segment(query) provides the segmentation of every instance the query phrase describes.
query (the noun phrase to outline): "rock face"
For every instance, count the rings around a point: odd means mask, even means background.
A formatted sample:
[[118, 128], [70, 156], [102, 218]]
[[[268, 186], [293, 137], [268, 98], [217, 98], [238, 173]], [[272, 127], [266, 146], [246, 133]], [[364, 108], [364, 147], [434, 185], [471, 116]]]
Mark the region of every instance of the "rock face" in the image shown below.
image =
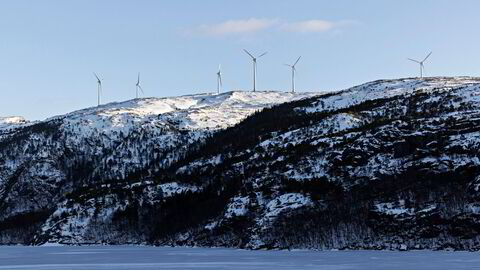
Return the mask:
[[[107, 113], [76, 113], [18, 129], [2, 137], [0, 144], [0, 180], [0, 231], [2, 241], [40, 244], [45, 242], [78, 243], [134, 243], [269, 248], [440, 249], [480, 250], [480, 165], [479, 154], [480, 132], [480, 79], [467, 77], [381, 80], [340, 91], [280, 104], [256, 113], [252, 111], [234, 119], [233, 105], [208, 107], [217, 109], [215, 116], [236, 120], [215, 128], [183, 128], [196, 110], [187, 109], [184, 115], [164, 113], [134, 121], [127, 136], [110, 131], [106, 137], [100, 132], [87, 133], [82, 125], [93, 123], [99, 126]], [[108, 127], [129, 123], [124, 118], [108, 116]], [[248, 105], [257, 104], [249, 98]]]

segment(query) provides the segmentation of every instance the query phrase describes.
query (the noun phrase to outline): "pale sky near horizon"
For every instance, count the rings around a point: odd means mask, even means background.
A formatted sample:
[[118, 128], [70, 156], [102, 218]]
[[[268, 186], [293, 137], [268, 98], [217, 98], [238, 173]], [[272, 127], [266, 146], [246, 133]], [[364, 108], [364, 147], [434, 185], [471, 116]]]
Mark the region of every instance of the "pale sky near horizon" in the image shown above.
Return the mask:
[[249, 0], [237, 1], [203, 0], [150, 1], [146, 0], [0, 0], [0, 116], [21, 115], [32, 121], [96, 105], [96, 82], [92, 72], [97, 72], [104, 80], [103, 102], [123, 101], [135, 97], [136, 72], [141, 73], [145, 96], [164, 97], [215, 91], [218, 64], [222, 64], [224, 90], [248, 90], [252, 88], [251, 59], [241, 50], [246, 49], [255, 54], [269, 51], [258, 63], [258, 90], [290, 90], [290, 70], [282, 64], [294, 62], [298, 55], [303, 56], [297, 67], [297, 91], [339, 90], [372, 80], [417, 76], [419, 66], [405, 59], [409, 57], [420, 59], [433, 50], [431, 58], [425, 63], [427, 76], [480, 76], [480, 55], [479, 51], [480, 1], [470, 0], [401, 0], [343, 0], [333, 1], [311, 0], [284, 1], [278, 0]]

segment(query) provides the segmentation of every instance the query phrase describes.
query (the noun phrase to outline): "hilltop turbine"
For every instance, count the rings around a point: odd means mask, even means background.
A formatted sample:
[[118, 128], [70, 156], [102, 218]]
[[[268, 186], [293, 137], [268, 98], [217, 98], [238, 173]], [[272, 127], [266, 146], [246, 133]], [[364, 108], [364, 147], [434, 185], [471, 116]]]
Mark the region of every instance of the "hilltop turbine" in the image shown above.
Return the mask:
[[101, 101], [102, 85], [102, 81], [99, 77], [94, 71], [93, 73], [97, 80], [97, 94], [98, 106], [100, 105]]
[[292, 72], [292, 93], [296, 92], [295, 91], [295, 75], [296, 69], [295, 67], [296, 65], [299, 61], [301, 57], [300, 55], [293, 65], [285, 64], [285, 65], [290, 67]]
[[217, 75], [217, 94], [221, 93], [220, 92], [220, 89], [223, 88], [222, 81], [222, 79], [221, 74], [222, 76], [221, 69], [221, 65], [219, 65], [218, 72], [216, 73]]
[[422, 61], [414, 60], [416, 59], [407, 58], [408, 60], [418, 63], [420, 67], [420, 78], [423, 78], [424, 68], [424, 63], [429, 57], [432, 53], [431, 51]]
[[244, 48], [245, 53], [246, 53], [252, 58], [253, 62], [253, 91], [256, 91], [256, 81], [257, 59], [267, 54], [267, 52], [265, 52], [262, 54], [256, 57], [255, 57], [245, 49]]
[[141, 86], [140, 85], [140, 73], [138, 73], [137, 81], [136, 86], [136, 99], [138, 99], [139, 95], [139, 89], [142, 93], [143, 94], [144, 92]]

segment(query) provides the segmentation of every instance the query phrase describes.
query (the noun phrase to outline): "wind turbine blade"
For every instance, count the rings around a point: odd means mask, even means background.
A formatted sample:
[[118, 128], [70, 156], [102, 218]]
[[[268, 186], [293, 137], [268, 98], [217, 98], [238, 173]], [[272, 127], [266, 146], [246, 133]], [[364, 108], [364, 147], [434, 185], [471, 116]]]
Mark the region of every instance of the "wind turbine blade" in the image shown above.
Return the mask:
[[284, 64], [284, 65], [289, 67], [292, 68], [293, 68], [293, 66], [288, 64]]
[[137, 85], [141, 84], [140, 83], [140, 73], [138, 73], [137, 80]]
[[424, 61], [420, 61], [423, 62], [426, 60], [428, 59], [426, 58], [429, 58], [432, 53], [431, 51], [423, 60]]
[[223, 87], [222, 78], [220, 74], [219, 79], [220, 87]]
[[300, 55], [293, 65], [294, 66], [298, 63], [301, 57]]
[[256, 58], [245, 49], [243, 49], [245, 52], [246, 53], [253, 59], [254, 59]]
[[258, 56], [257, 58], [259, 58], [267, 54], [269, 52], [264, 52], [264, 53]]
[[221, 72], [221, 64], [219, 64], [218, 71]]
[[138, 87], [141, 91], [143, 95], [144, 93], [143, 88], [139, 85], [138, 86]]
[[94, 71], [93, 73], [97, 80], [98, 81], [100, 82], [101, 80], [100, 79]]
[[422, 63], [420, 61], [409, 58], [406, 58], [409, 60], [417, 63]]

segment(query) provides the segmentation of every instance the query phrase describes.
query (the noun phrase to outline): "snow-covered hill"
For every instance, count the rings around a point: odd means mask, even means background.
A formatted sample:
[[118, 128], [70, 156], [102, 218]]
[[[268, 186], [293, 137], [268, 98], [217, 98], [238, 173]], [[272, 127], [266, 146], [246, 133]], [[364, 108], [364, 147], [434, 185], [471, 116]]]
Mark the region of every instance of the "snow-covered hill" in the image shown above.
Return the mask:
[[[374, 81], [342, 91], [313, 96], [275, 93], [232, 93], [134, 101], [84, 110], [18, 129], [0, 141], [0, 162], [2, 185], [0, 189], [0, 233], [2, 242], [125, 243], [219, 246], [254, 248], [329, 248], [455, 249], [480, 250], [480, 187], [480, 120], [480, 79], [468, 77], [440, 77]], [[285, 103], [274, 106], [272, 100]]]
[[[148, 175], [182, 157], [187, 151], [192, 143], [200, 141], [216, 131], [233, 125], [255, 112], [276, 104], [308, 97], [316, 95], [312, 93], [252, 92], [229, 92], [220, 94], [204, 94], [167, 98], [147, 98], [109, 104], [77, 111], [38, 122], [28, 123], [20, 117], [2, 118], [0, 122], [0, 222], [14, 220], [32, 214], [41, 219], [56, 207], [56, 201], [62, 199], [65, 193], [72, 192], [83, 185], [128, 179], [132, 177], [140, 177], [139, 171]], [[21, 241], [7, 233], [0, 231], [0, 242]]]

